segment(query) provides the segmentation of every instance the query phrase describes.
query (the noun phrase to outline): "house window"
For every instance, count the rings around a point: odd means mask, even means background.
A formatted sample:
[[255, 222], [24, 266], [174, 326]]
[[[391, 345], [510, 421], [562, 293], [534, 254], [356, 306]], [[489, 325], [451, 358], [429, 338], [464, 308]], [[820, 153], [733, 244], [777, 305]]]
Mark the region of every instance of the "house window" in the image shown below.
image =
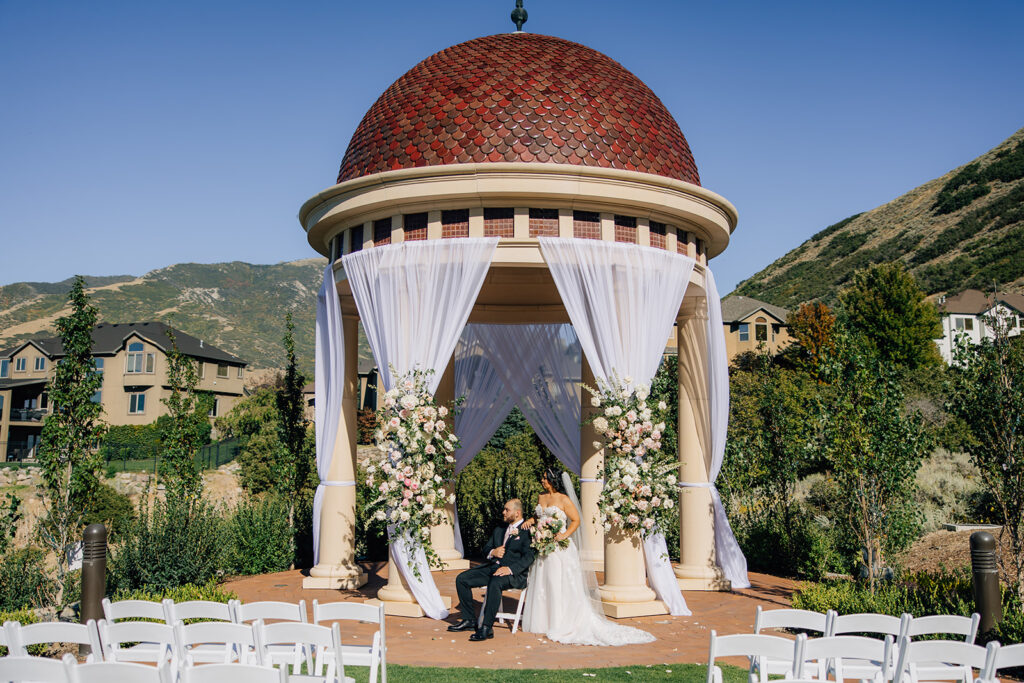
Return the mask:
[[90, 401], [94, 403], [102, 403], [102, 390], [98, 390], [90, 397]]
[[227, 365], [223, 364], [218, 364], [217, 368], [217, 372], [216, 374], [218, 378], [227, 378], [229, 374], [229, 369]]
[[956, 319], [955, 323], [958, 330], [973, 331], [974, 327], [974, 322], [973, 318], [961, 318]]
[[442, 211], [442, 238], [456, 238], [469, 236], [469, 211], [464, 209], [462, 210], [446, 210]]
[[359, 252], [363, 247], [364, 237], [363, 224], [350, 229], [350, 253]]
[[667, 228], [666, 224], [655, 221], [649, 221], [649, 229], [650, 239], [649, 237], [650, 246], [661, 249], [666, 249], [666, 240]]
[[10, 362], [7, 358], [3, 360], [0, 360], [0, 378], [4, 377], [8, 377], [10, 369]]
[[514, 210], [511, 208], [484, 208], [484, 237], [512, 238], [514, 235]]
[[427, 213], [417, 213], [415, 214], [408, 214], [403, 216], [404, 228], [404, 239], [407, 241], [427, 240], [427, 231], [428, 217]]
[[575, 238], [592, 239], [601, 239], [601, 229], [600, 216], [598, 212], [573, 211], [573, 234]]
[[214, 418], [218, 416], [219, 410], [219, 398], [215, 397], [213, 401], [212, 406], [207, 416]]
[[616, 215], [614, 217], [614, 237], [616, 242], [637, 243], [637, 229], [635, 217], [631, 217]]
[[558, 209], [531, 209], [529, 211], [529, 237], [534, 238], [541, 236], [546, 236], [557, 237], [559, 233]]
[[155, 369], [155, 354], [143, 352], [144, 348], [142, 343], [138, 342], [134, 342], [128, 345], [128, 350], [126, 366], [126, 373], [132, 374], [141, 373], [145, 373], [152, 374]]
[[755, 324], [755, 337], [756, 341], [767, 341], [768, 339], [767, 324]]
[[15, 372], [24, 372], [26, 369], [26, 358], [23, 357], [15, 359]]
[[45, 364], [46, 358], [41, 356], [35, 358], [34, 370], [41, 371], [45, 370], [46, 365]]
[[143, 414], [145, 411], [145, 393], [132, 393], [129, 397], [129, 414]]
[[198, 375], [199, 379], [205, 379], [205, 366], [206, 364], [202, 361], [197, 361], [198, 371]]
[[[102, 377], [104, 369], [104, 358], [93, 358], [94, 372]], [[90, 398], [91, 401], [95, 403], [101, 403], [101, 397], [102, 391], [98, 389]], [[102, 385], [102, 378], [101, 383]]]
[[392, 220], [389, 216], [388, 218], [377, 220], [373, 222], [374, 238], [374, 244], [379, 246], [391, 243]]
[[237, 378], [242, 379], [244, 375], [243, 374], [244, 371], [242, 366], [237, 367]]
[[741, 323], [738, 325], [739, 333], [739, 341], [749, 341], [749, 323]]

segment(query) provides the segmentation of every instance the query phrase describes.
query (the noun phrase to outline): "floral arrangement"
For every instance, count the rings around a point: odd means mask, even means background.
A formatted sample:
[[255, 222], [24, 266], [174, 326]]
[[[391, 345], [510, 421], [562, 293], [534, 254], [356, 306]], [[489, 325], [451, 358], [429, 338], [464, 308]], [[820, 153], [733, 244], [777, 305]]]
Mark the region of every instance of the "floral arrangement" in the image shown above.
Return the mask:
[[533, 546], [538, 556], [542, 557], [548, 555], [557, 550], [567, 548], [569, 544], [569, 537], [560, 540], [555, 540], [556, 536], [567, 529], [567, 515], [560, 509], [556, 509], [552, 516], [541, 516], [538, 509], [538, 520], [532, 531]]
[[594, 448], [605, 448], [603, 470], [604, 487], [598, 502], [600, 522], [607, 532], [614, 526], [628, 532], [635, 532], [645, 536], [667, 527], [676, 512], [676, 491], [678, 462], [674, 454], [661, 453], [661, 440], [665, 427], [664, 418], [668, 406], [663, 402], [651, 404], [649, 387], [641, 385], [630, 388], [632, 381], [628, 378], [599, 386], [598, 390], [586, 387], [592, 395], [591, 404], [599, 410], [591, 422], [602, 441], [594, 442]]
[[[437, 404], [427, 388], [427, 371], [414, 371], [398, 379], [394, 388], [386, 393], [376, 415], [378, 427], [374, 435], [378, 451], [366, 466], [366, 484], [380, 494], [367, 504], [367, 512], [378, 520], [387, 522], [390, 538], [405, 535], [414, 545], [422, 548], [432, 566], [444, 565], [433, 549], [429, 528], [443, 523], [445, 504], [454, 502], [455, 494], [448, 491], [447, 484], [453, 477], [454, 453], [458, 441], [445, 419], [450, 416], [448, 408]], [[419, 578], [418, 568], [410, 562], [410, 566]]]

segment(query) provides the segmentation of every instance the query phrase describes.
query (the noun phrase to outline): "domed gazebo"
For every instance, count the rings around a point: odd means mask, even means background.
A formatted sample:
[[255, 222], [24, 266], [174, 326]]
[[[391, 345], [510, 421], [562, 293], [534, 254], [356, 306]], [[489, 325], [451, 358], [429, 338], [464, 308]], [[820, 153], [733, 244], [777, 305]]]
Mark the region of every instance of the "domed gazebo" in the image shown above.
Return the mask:
[[[727, 383], [719, 304], [708, 261], [726, 248], [738, 217], [732, 204], [702, 186], [691, 151], [676, 121], [649, 87], [614, 60], [585, 46], [554, 37], [518, 32], [469, 40], [428, 57], [392, 84], [368, 111], [351, 138], [335, 185], [307, 200], [298, 215], [313, 248], [330, 259], [340, 314], [331, 296], [322, 298], [318, 312], [317, 402], [318, 460], [323, 485], [318, 489], [318, 561], [304, 585], [308, 588], [358, 587], [367, 579], [354, 561], [357, 324], [361, 317], [385, 383], [389, 382], [388, 363], [436, 369], [438, 399], [449, 400], [468, 385], [456, 376], [455, 346], [473, 325], [573, 325], [582, 349], [581, 381], [590, 385], [612, 373], [628, 374], [635, 356], [652, 377], [670, 334], [675, 334], [679, 353], [680, 564], [673, 568], [680, 589], [716, 589], [746, 582], [745, 566], [726, 523], [713, 483], [721, 464], [727, 416]], [[646, 580], [643, 556], [592, 522], [602, 484], [596, 477], [602, 461], [590, 427], [584, 425], [577, 459], [570, 465], [581, 477], [585, 560], [606, 573], [602, 596], [610, 616], [629, 616], [665, 612]], [[393, 562], [388, 586], [378, 594], [392, 614], [420, 614], [419, 606]], [[433, 543], [450, 567], [465, 566], [450, 526], [432, 530]], [[643, 306], [660, 306], [659, 313], [634, 310], [627, 290], [637, 289]], [[608, 279], [595, 295], [594, 273]], [[586, 418], [590, 405], [585, 398], [576, 413]]]

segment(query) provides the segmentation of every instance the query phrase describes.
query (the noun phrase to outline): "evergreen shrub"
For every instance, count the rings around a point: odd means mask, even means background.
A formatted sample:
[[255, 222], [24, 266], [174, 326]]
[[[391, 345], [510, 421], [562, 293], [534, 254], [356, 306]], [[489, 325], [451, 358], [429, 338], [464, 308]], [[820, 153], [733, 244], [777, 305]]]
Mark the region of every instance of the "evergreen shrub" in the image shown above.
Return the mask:
[[46, 565], [46, 555], [42, 549], [31, 546], [9, 551], [0, 558], [0, 611], [14, 611], [44, 606], [52, 603], [56, 585]]
[[252, 575], [287, 570], [293, 561], [295, 554], [293, 533], [288, 521], [288, 506], [280, 500], [270, 495], [260, 499], [252, 500], [240, 504], [226, 522], [226, 567], [230, 573], [245, 575]]

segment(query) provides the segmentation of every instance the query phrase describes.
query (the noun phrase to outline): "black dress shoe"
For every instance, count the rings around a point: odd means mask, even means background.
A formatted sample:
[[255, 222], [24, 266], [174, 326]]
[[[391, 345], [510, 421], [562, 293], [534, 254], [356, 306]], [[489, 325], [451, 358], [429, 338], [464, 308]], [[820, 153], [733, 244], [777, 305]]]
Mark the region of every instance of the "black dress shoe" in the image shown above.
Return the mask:
[[483, 627], [470, 636], [468, 640], [477, 642], [492, 638], [494, 637], [493, 628], [489, 627]]
[[455, 632], [459, 632], [474, 629], [475, 625], [470, 621], [463, 619], [456, 623], [448, 626], [446, 631]]

